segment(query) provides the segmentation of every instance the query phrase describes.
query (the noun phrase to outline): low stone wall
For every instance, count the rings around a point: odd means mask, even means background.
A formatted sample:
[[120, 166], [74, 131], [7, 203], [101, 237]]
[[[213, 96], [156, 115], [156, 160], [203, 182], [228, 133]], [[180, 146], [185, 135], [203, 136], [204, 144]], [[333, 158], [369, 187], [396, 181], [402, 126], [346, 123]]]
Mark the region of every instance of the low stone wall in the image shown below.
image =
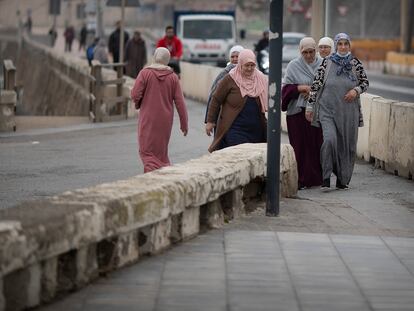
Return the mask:
[[414, 77], [414, 54], [407, 54], [396, 52], [388, 52], [386, 56], [386, 72], [396, 75], [400, 75]]
[[0, 132], [11, 132], [16, 130], [16, 124], [14, 112], [15, 107], [16, 103], [16, 92], [14, 91], [5, 90], [1, 89], [0, 92]]
[[[157, 253], [177, 242], [198, 234], [200, 230], [222, 226], [225, 219], [231, 219], [243, 213], [243, 207], [250, 200], [261, 199], [264, 187], [263, 182], [266, 171], [266, 144], [245, 144], [221, 150], [187, 162], [128, 179], [65, 193], [42, 201], [28, 202], [16, 207], [0, 211], [0, 306], [0, 310], [20, 310], [51, 301], [56, 297], [81, 287], [99, 276], [112, 270], [135, 262], [143, 256]], [[297, 172], [293, 149], [290, 145], [282, 145], [281, 162], [281, 193], [285, 196], [295, 196], [297, 191]]]
[[[377, 166], [384, 168], [388, 172], [411, 179], [414, 172], [414, 103], [403, 103], [385, 99], [379, 96], [368, 94], [361, 94], [361, 102], [365, 126], [359, 129], [358, 143], [357, 148], [357, 156], [367, 161], [375, 161]], [[220, 69], [212, 67], [185, 63], [182, 64], [182, 74], [183, 90], [187, 97], [191, 97], [205, 102], [207, 100], [212, 81], [215, 79]], [[287, 133], [286, 115], [283, 111], [281, 117], [281, 129]]]

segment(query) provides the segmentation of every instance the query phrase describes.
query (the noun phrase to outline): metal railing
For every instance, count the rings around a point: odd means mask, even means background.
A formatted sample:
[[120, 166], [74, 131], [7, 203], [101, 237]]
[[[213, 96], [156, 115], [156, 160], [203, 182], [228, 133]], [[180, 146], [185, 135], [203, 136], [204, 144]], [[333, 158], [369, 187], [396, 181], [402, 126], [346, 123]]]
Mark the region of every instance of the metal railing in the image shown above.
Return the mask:
[[[128, 102], [128, 98], [123, 95], [123, 86], [125, 82], [125, 78], [123, 78], [124, 63], [117, 63], [101, 64], [98, 60], [93, 60], [91, 70], [91, 91], [92, 97], [90, 109], [90, 117], [93, 122], [100, 122], [120, 120], [128, 118], [127, 108]], [[102, 68], [115, 68], [117, 73], [116, 79], [104, 80], [102, 73]], [[109, 85], [116, 85], [116, 97], [111, 97], [105, 96], [104, 88]]]

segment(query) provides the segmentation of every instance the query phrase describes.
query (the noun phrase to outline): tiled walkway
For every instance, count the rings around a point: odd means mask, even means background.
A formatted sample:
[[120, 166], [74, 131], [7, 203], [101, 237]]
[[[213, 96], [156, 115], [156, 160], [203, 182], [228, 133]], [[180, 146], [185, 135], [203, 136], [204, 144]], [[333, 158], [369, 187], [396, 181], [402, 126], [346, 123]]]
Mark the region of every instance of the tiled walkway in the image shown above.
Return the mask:
[[141, 261], [136, 265], [121, 270], [54, 304], [41, 308], [41, 310], [128, 311], [155, 310], [159, 311], [216, 310], [278, 310], [282, 311], [309, 310], [322, 311], [351, 310], [414, 310], [414, 238], [405, 238], [302, 233], [282, 233], [258, 231], [215, 230], [173, 248], [161, 255]]

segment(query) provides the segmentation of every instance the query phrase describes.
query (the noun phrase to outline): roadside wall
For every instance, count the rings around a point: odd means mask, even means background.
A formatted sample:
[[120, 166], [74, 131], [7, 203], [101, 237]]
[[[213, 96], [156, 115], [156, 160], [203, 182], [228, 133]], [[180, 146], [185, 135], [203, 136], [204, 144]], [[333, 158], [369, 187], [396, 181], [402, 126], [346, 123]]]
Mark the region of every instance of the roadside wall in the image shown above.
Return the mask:
[[[266, 144], [245, 144], [218, 151], [190, 161], [124, 180], [69, 192], [41, 201], [27, 202], [12, 208], [0, 210], [0, 310], [21, 310], [34, 307], [81, 287], [107, 272], [135, 262], [144, 256], [158, 253], [174, 243], [193, 237], [201, 231], [222, 226], [224, 222], [244, 213], [244, 206], [253, 200], [262, 199], [266, 169]], [[293, 150], [290, 145], [282, 145], [280, 166], [281, 192], [283, 196], [293, 197], [297, 191], [297, 169]]]
[[[359, 135], [357, 149], [357, 155], [366, 161], [375, 162], [377, 166], [384, 168], [388, 172], [411, 179], [414, 172], [414, 103], [403, 103], [390, 100], [370, 94], [362, 94], [361, 98], [361, 102], [365, 125], [363, 128], [359, 128]], [[192, 98], [206, 102], [212, 82], [217, 75], [220, 69], [202, 65], [198, 65], [186, 63], [182, 63], [182, 75], [183, 90], [186, 96]], [[286, 115], [282, 111], [281, 120], [282, 131], [287, 132]]]

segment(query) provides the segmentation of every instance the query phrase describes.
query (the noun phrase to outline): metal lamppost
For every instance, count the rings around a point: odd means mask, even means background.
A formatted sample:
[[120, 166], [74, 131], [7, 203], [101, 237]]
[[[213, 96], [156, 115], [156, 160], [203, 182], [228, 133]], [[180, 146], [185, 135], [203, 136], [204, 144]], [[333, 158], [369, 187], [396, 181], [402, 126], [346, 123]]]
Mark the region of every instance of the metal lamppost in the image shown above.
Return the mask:
[[267, 130], [267, 189], [266, 212], [266, 216], [278, 216], [280, 203], [279, 199], [280, 193], [280, 149], [281, 115], [280, 111], [281, 89], [282, 58], [283, 36], [283, 0], [271, 0], [270, 3], [269, 60], [270, 64], [269, 79], [268, 125]]

